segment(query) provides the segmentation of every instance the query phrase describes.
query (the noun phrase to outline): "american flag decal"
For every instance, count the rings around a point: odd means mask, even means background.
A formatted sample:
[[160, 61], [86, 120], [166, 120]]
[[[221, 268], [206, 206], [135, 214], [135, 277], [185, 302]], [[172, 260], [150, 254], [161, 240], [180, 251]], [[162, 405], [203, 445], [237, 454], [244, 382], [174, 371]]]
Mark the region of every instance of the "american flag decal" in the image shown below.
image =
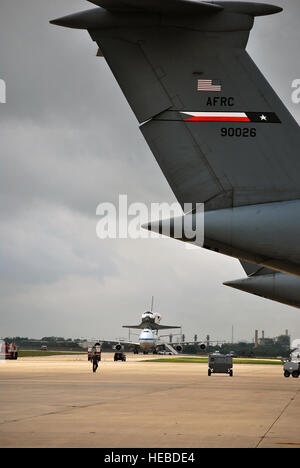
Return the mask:
[[199, 79], [198, 82], [197, 88], [198, 92], [221, 92], [222, 90], [222, 86], [220, 81], [219, 80], [205, 79]]

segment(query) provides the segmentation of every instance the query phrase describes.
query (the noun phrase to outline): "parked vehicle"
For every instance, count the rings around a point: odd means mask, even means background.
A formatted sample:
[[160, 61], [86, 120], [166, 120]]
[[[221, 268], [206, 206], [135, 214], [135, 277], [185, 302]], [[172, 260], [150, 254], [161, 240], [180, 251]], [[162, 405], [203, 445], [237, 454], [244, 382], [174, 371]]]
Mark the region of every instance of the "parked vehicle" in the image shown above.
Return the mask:
[[16, 344], [14, 343], [12, 343], [2, 342], [0, 350], [0, 358], [3, 360], [17, 360], [18, 358], [18, 348]]
[[223, 373], [227, 374], [231, 377], [233, 377], [233, 359], [231, 355], [223, 355], [219, 353], [209, 354], [208, 371], [208, 376], [212, 376], [210, 375], [218, 373]]
[[284, 377], [288, 378], [291, 376], [294, 378], [299, 378], [300, 372], [300, 362], [298, 361], [286, 361], [284, 365]]
[[115, 362], [117, 361], [121, 361], [125, 362], [126, 360], [126, 355], [122, 352], [116, 352], [114, 356], [114, 360]]

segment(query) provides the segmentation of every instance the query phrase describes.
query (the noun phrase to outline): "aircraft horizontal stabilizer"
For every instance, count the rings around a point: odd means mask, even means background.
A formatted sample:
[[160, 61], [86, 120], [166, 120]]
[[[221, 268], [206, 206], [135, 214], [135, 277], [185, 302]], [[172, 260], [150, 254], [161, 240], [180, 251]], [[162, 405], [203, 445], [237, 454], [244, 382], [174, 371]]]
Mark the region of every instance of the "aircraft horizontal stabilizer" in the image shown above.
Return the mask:
[[202, 2], [198, 0], [88, 0], [91, 2], [105, 9], [113, 11], [142, 11], [147, 10], [153, 12], [162, 12], [185, 13], [216, 13], [223, 10], [223, 6], [219, 5], [218, 3]]
[[241, 261], [241, 263], [248, 276], [249, 277], [241, 279], [225, 282], [224, 285], [245, 292], [261, 297], [294, 307], [300, 308], [300, 277], [298, 277], [282, 273], [247, 262]]
[[203, 2], [200, 0], [121, 0], [88, 0], [92, 3], [110, 11], [140, 11], [147, 10], [153, 12], [165, 13], [166, 12], [190, 14], [191, 13], [203, 13], [208, 14], [217, 13], [225, 9], [228, 11], [256, 16], [268, 15], [280, 12], [283, 8], [263, 3], [229, 1], [219, 1]]
[[[197, 14], [208, 17], [217, 15], [221, 12], [245, 15], [252, 17], [274, 14], [282, 11], [281, 7], [262, 3], [244, 2], [222, 2], [204, 2], [197, 0], [130, 0], [87, 0], [101, 8], [98, 8], [80, 12], [50, 21], [51, 24], [72, 28], [91, 30], [106, 27], [108, 27], [108, 22], [114, 20], [116, 24], [111, 24], [111, 27], [117, 26], [116, 21], [118, 18], [120, 24], [122, 14], [132, 14], [133, 18], [138, 13], [145, 15], [145, 10], [150, 16], [158, 14], [171, 15], [182, 15], [187, 16]], [[114, 17], [110, 16], [102, 17], [104, 11], [117, 15]], [[228, 18], [221, 18], [221, 22], [228, 22]]]

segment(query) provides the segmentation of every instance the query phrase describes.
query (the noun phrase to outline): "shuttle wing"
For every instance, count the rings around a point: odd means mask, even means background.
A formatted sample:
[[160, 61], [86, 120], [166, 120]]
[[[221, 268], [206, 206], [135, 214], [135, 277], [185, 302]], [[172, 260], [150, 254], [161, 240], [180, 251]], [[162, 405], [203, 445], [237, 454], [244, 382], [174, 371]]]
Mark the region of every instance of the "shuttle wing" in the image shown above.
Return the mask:
[[144, 324], [146, 323], [141, 323], [140, 325], [136, 325], [130, 326], [129, 325], [123, 326], [123, 328], [132, 329], [143, 329], [148, 327], [149, 328], [153, 330], [161, 330], [174, 329], [178, 329], [182, 327], [178, 326], [175, 326], [161, 325], [154, 322], [151, 322], [151, 323]]
[[182, 327], [178, 326], [174, 326], [164, 325], [155, 324], [156, 329], [159, 330], [164, 330], [175, 329], [179, 329]]
[[142, 323], [138, 325], [125, 325], [121, 328], [132, 329], [144, 329], [145, 327], [146, 326]]

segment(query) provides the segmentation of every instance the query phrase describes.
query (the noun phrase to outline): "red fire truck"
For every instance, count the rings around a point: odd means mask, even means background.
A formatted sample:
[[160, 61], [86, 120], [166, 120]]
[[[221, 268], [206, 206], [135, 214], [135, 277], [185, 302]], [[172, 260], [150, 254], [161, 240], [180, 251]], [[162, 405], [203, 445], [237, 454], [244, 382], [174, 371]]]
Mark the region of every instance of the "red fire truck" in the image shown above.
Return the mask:
[[0, 359], [3, 360], [17, 360], [18, 358], [18, 348], [16, 344], [15, 343], [1, 342], [0, 345]]

